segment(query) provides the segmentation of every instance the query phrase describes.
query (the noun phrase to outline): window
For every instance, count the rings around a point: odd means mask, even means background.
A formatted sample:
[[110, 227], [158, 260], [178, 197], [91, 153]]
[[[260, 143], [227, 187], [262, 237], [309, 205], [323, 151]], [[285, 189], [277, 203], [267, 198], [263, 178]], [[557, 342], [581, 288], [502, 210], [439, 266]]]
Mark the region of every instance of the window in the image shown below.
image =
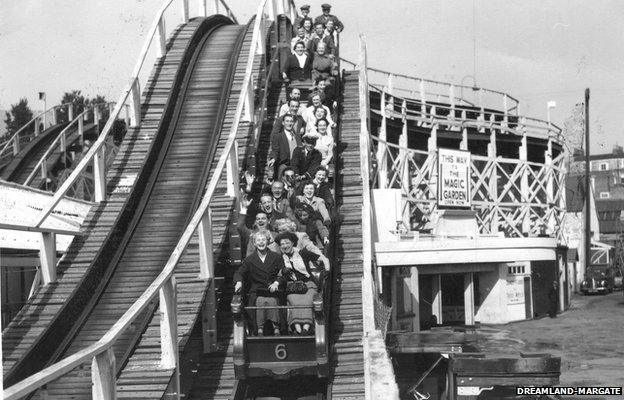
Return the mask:
[[608, 192], [600, 192], [600, 199], [609, 199], [610, 197], [610, 193]]
[[512, 266], [508, 266], [508, 275], [513, 275], [524, 274], [525, 272], [525, 266], [523, 265], [516, 265]]
[[599, 170], [602, 171], [606, 171], [610, 168], [608, 168], [608, 163], [600, 163], [599, 166]]

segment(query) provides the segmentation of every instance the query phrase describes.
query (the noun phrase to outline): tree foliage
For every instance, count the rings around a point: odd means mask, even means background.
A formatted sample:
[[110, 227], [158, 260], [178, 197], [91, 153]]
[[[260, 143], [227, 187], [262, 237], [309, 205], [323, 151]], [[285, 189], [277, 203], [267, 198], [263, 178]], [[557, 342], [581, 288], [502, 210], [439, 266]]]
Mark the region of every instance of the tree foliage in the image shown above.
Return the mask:
[[[29, 106], [26, 98], [21, 98], [18, 103], [11, 105], [11, 109], [9, 112], [5, 112], [5, 122], [7, 130], [6, 136], [9, 137], [15, 133], [19, 129], [33, 118], [33, 112]], [[34, 130], [34, 126], [30, 126], [32, 127], [26, 128], [30, 131]]]
[[[73, 114], [74, 118], [79, 114], [83, 112], [88, 103], [88, 99], [82, 95], [80, 90], [72, 90], [72, 91], [64, 93], [61, 100], [59, 105], [71, 103], [73, 107]], [[63, 108], [58, 110], [57, 115], [57, 121], [60, 123], [65, 123], [69, 122], [69, 117], [67, 108]]]

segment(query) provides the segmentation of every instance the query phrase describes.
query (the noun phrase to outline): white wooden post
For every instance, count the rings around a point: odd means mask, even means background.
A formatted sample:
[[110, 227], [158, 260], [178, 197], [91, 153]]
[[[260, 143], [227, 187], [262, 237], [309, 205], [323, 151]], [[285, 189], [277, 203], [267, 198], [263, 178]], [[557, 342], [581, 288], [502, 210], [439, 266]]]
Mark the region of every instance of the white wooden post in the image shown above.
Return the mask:
[[37, 268], [36, 271], [30, 290], [29, 289], [28, 299], [31, 299], [36, 292], [39, 287], [41, 283], [41, 268]]
[[379, 134], [379, 139], [377, 149], [378, 175], [378, 183], [380, 189], [385, 189], [387, 186], [388, 175], [387, 160], [387, 147], [386, 143], [387, 139], [387, 133], [386, 128], [387, 124], [386, 115], [386, 100], [385, 102], [386, 93], [383, 89], [381, 95], [380, 110], [382, 119]]
[[199, 279], [214, 279], [214, 259], [213, 248], [212, 225], [212, 211], [210, 207], [207, 210], [198, 226], [199, 245], [200, 265]]
[[41, 177], [44, 182], [47, 179], [48, 175], [47, 164], [47, 160], [44, 160], [41, 164], [40, 169], [41, 173]]
[[526, 234], [530, 234], [530, 214], [529, 195], [528, 170], [525, 168], [528, 168], [527, 162], [528, 158], [527, 140], [527, 136], [525, 128], [526, 124], [524, 117], [521, 120], [521, 127], [522, 135], [521, 144], [519, 150], [519, 155], [520, 167], [522, 168], [521, 175], [521, 197], [520, 202], [523, 203], [523, 214], [524, 216], [522, 220], [522, 233]]
[[81, 148], [84, 144], [84, 118], [80, 117], [78, 120], [78, 127], [79, 141]]
[[503, 124], [506, 129], [508, 126], [508, 98], [506, 94], [504, 94], [503, 97], [503, 101], [504, 117]]
[[[432, 122], [432, 125], [428, 142], [428, 150], [429, 152], [433, 152], [437, 150], [437, 132], [438, 124], [435, 122]], [[431, 110], [431, 115], [435, 115], [436, 111], [436, 107], [432, 105]], [[433, 117], [432, 120], [433, 121]]]
[[[39, 119], [37, 117], [34, 122], [35, 126], [34, 127], [34, 133], [35, 137], [39, 135], [40, 133]], [[45, 127], [44, 128], [45, 130]]]
[[63, 157], [63, 162], [65, 165], [66, 159], [65, 155], [67, 150], [66, 135], [66, 130], [62, 131], [60, 139], [60, 151]]
[[189, 21], [189, 0], [182, 0], [182, 11], [183, 23], [188, 23]]
[[233, 146], [227, 159], [226, 166], [227, 174], [226, 172], [227, 180], [227, 195], [230, 197], [238, 197], [240, 184], [239, 180], [238, 157], [238, 146], [236, 140]]
[[451, 107], [451, 111], [449, 115], [450, 118], [454, 119], [456, 118], [455, 111], [456, 104], [455, 101], [455, 90], [454, 85], [451, 84], [449, 87], [449, 100]]
[[394, 106], [393, 85], [394, 77], [392, 74], [389, 74], [387, 78], [386, 91], [389, 96], [388, 104], [389, 108], [390, 106], [393, 110]]
[[[488, 156], [493, 164], [491, 174], [489, 178], [489, 192], [493, 202], [498, 202], [498, 167], [497, 154], [496, 131], [493, 127], [495, 120], [494, 114], [490, 114], [490, 138], [488, 146]], [[494, 214], [491, 219], [490, 228], [490, 233], [497, 235], [499, 227], [499, 212], [497, 208], [491, 211]]]
[[552, 210], [547, 220], [548, 227], [550, 234], [554, 234], [556, 229], [556, 221], [554, 211], [554, 207], [556, 206], [554, 198], [554, 178], [555, 172], [553, 168], [552, 147], [552, 138], [548, 139], [547, 149], [545, 152], [545, 158], [546, 178], [546, 188], [547, 202], [549, 207], [548, 210]]
[[269, 19], [276, 22], [278, 14], [277, 11], [277, 6], [276, 4], [277, 0], [269, 0], [269, 11], [268, 9]]
[[57, 123], [57, 112], [58, 110], [55, 106], [51, 111], [51, 123], [52, 125], [56, 125]]
[[110, 348], [105, 351], [93, 357], [91, 366], [92, 388], [92, 400], [117, 400], [116, 387], [116, 365], [115, 356], [112, 348]]
[[419, 294], [419, 273], [417, 267], [409, 267], [410, 275], [403, 278], [404, 280], [404, 310], [408, 311], [411, 310], [414, 315], [411, 326], [412, 332], [419, 332], [420, 330]]
[[94, 189], [95, 202], [100, 202], [106, 200], [106, 176], [105, 153], [105, 146], [102, 146], [95, 154], [93, 160]]
[[462, 139], [460, 143], [460, 150], [468, 150], [468, 130], [466, 125], [464, 124], [467, 120], [467, 115], [466, 110], [462, 110], [461, 115], [461, 119], [463, 124], [462, 127]]
[[131, 112], [130, 105], [126, 104], [124, 105], [125, 109], [125, 124], [127, 129], [129, 129], [131, 126]]
[[13, 139], [13, 155], [17, 155], [19, 153], [20, 149], [20, 140], [19, 133], [15, 135]]
[[[399, 148], [400, 172], [399, 170], [401, 184], [402, 194], [409, 197], [410, 189], [410, 182], [408, 152], [408, 137], [407, 114], [407, 107], [406, 100], [403, 100], [401, 109], [402, 113], [402, 132], [399, 138]], [[409, 211], [409, 207], [407, 207], [402, 214], [402, 219], [406, 226], [409, 226], [410, 216]]]
[[[220, 12], [220, 4], [219, 0], [213, 0], [213, 6], [214, 14], [219, 14]], [[205, 3], [206, 0], [201, 0]], [[208, 16], [207, 11], [206, 12], [206, 16]]]
[[275, 1], [277, 7], [277, 11], [276, 16], [282, 15], [285, 14], [283, 0], [274, 0], [274, 3]]
[[256, 53], [257, 55], [261, 55], [265, 54], [266, 43], [265, 32], [263, 28], [261, 27], [258, 32], [258, 39], [256, 49]]
[[474, 315], [475, 311], [474, 296], [474, 280], [473, 271], [468, 273], [464, 274], [464, 302], [465, 324], [468, 325], [474, 325]]
[[246, 122], [253, 122], [254, 107], [255, 95], [254, 83], [253, 85], [254, 79], [253, 74], [250, 74], [249, 80], [246, 93], [242, 94], [245, 96], [244, 108], [244, 112], [241, 121]]
[[166, 29], [164, 17], [161, 17], [158, 24], [158, 34], [159, 44], [158, 51], [157, 55], [159, 58], [164, 56], [166, 53]]
[[175, 276], [173, 276], [164, 283], [159, 292], [160, 308], [160, 325], [161, 347], [161, 355], [160, 366], [164, 368], [177, 368], [178, 364], [177, 324], [177, 297]]
[[[290, 1], [286, 0], [285, 0], [287, 4], [287, 8], [288, 14], [293, 25], [298, 15], [296, 8], [293, 5]], [[337, 31], [334, 31], [336, 43], [338, 46], [337, 35]]]
[[441, 275], [437, 274], [433, 275], [432, 296], [432, 314], [436, 317], [438, 326], [443, 323], [442, 302], [442, 298]]
[[49, 284], [57, 280], [56, 261], [56, 237], [55, 233], [49, 232], [42, 232], [40, 239], [40, 248], [39, 255], [41, 267], [43, 285]]
[[[208, 16], [207, 1], [208, 0], [198, 0], [198, 15], [201, 17], [206, 17]], [[218, 12], [215, 12], [215, 14], [218, 14]]]
[[137, 77], [132, 84], [131, 92], [130, 94], [132, 111], [130, 115], [130, 127], [138, 127], [140, 123], [141, 113], [140, 85], [139, 81]]
[[74, 104], [70, 103], [67, 105], [68, 117], [69, 122], [73, 121], [74, 117], [73, 105]]

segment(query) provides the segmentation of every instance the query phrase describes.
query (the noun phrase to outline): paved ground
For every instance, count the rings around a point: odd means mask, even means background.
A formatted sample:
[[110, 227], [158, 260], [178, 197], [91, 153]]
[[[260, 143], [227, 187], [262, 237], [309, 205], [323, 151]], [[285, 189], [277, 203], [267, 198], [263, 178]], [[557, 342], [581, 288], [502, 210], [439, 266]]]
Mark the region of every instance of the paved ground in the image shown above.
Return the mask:
[[[605, 296], [598, 295], [592, 296], [573, 295], [570, 309], [559, 315], [556, 319], [546, 318], [529, 321], [524, 321], [500, 326], [482, 327], [479, 332], [495, 337], [500, 345], [520, 351], [545, 352], [561, 356], [562, 364], [561, 385], [580, 386], [624, 386], [624, 297], [622, 292], [615, 292]], [[606, 399], [624, 399], [624, 395], [615, 397], [600, 397]]]

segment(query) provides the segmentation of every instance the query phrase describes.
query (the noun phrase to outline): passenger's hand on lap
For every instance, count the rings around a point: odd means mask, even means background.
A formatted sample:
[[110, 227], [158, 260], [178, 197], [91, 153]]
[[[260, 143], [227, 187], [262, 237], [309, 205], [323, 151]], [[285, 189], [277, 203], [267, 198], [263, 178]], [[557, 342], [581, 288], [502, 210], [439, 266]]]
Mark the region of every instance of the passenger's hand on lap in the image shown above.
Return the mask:
[[275, 281], [269, 287], [269, 291], [272, 293], [276, 292], [278, 290], [279, 286], [279, 282]]
[[236, 293], [240, 293], [240, 292], [242, 288], [242, 282], [238, 281], [240, 282], [236, 282], [234, 289], [235, 294]]

